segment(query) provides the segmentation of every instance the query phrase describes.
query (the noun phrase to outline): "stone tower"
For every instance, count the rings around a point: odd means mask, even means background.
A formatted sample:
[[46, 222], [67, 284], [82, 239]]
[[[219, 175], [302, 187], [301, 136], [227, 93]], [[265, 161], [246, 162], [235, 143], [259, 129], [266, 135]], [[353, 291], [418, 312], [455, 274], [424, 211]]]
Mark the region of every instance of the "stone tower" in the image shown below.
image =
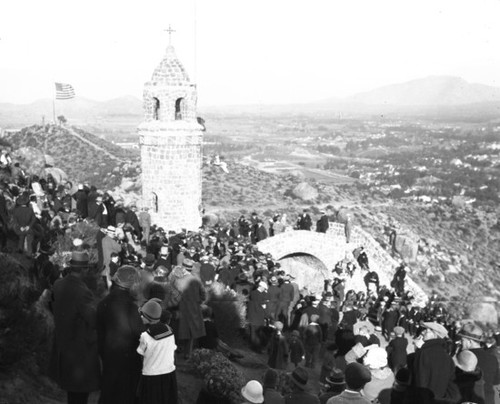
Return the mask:
[[142, 173], [142, 191], [143, 205], [149, 207], [153, 223], [167, 230], [178, 230], [182, 228], [195, 231], [201, 224], [200, 212], [202, 185], [202, 126], [198, 124], [196, 115], [197, 93], [195, 84], [191, 82], [185, 69], [177, 58], [173, 47], [169, 46], [162, 61], [154, 71], [151, 80], [144, 85], [144, 120], [139, 126]]

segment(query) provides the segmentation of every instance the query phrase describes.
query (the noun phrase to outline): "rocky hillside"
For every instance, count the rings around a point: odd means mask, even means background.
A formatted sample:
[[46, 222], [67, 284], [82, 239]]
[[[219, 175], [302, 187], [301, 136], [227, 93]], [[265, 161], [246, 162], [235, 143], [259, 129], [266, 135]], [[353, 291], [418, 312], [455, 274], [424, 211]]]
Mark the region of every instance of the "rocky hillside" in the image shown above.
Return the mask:
[[[281, 176], [264, 172], [228, 159], [226, 172], [219, 166], [203, 163], [203, 202], [206, 212], [227, 220], [242, 214], [248, 214], [255, 210], [262, 216], [270, 218], [275, 212], [286, 213], [290, 224], [294, 223], [298, 214], [304, 208], [309, 208], [314, 221], [318, 218], [319, 209], [327, 209], [331, 219], [335, 220], [337, 211], [351, 211], [356, 224], [361, 226], [389, 250], [387, 227], [390, 222], [397, 221], [399, 225], [398, 233], [403, 235], [413, 242], [417, 257], [410, 265], [413, 278], [429, 293], [434, 290], [449, 300], [460, 300], [463, 309], [469, 300], [500, 296], [499, 254], [500, 248], [500, 226], [498, 222], [498, 208], [490, 211], [452, 206], [434, 206], [415, 202], [409, 203], [389, 200], [380, 196], [371, 197], [365, 188], [359, 184], [336, 186], [324, 184], [318, 181], [304, 179], [297, 175]], [[67, 128], [47, 125], [29, 127], [5, 139], [13, 145], [15, 154], [21, 157], [28, 168], [41, 171], [45, 161], [43, 150], [52, 157], [53, 165], [64, 170], [72, 181], [86, 181], [123, 197], [126, 201], [137, 200], [140, 196], [140, 163], [137, 151], [125, 150], [77, 128]], [[399, 253], [393, 253], [396, 258], [400, 258]]]
[[137, 151], [124, 149], [96, 136], [74, 127], [66, 127], [51, 125], [35, 125], [23, 129], [16, 133], [8, 133], [4, 139], [13, 145], [14, 154], [29, 171], [43, 175], [43, 169], [46, 162], [62, 170], [72, 182], [81, 182], [86, 181], [100, 188], [108, 189], [119, 185], [124, 177], [137, 177], [139, 164], [139, 155]]

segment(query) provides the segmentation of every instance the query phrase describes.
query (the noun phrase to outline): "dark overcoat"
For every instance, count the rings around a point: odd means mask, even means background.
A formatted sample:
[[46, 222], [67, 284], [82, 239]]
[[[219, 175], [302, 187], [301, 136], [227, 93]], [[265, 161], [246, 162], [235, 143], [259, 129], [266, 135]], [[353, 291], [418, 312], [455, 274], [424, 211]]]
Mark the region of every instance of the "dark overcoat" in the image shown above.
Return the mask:
[[248, 321], [251, 325], [256, 326], [265, 326], [266, 310], [262, 305], [267, 305], [268, 301], [268, 296], [267, 292], [261, 292], [257, 289], [250, 292], [248, 306]]
[[446, 343], [442, 338], [437, 338], [426, 341], [420, 349], [415, 352], [413, 362], [411, 366], [412, 379], [412, 383], [415, 387], [427, 389], [433, 392], [436, 399], [440, 400], [447, 399], [450, 401], [458, 401], [459, 397], [450, 397], [450, 394], [458, 394], [458, 390], [455, 385], [455, 392], [453, 392], [453, 380], [455, 376], [455, 366], [452, 359], [446, 350]]
[[278, 334], [275, 332], [271, 339], [270, 343], [268, 347], [268, 363], [269, 367], [276, 369], [285, 370], [287, 369], [289, 352], [288, 344], [286, 338], [282, 334]]
[[65, 277], [56, 281], [53, 288], [51, 305], [54, 317], [54, 343], [51, 355], [49, 374], [63, 390], [74, 392], [91, 392], [99, 389], [100, 374], [96, 328], [96, 314], [92, 293], [83, 280], [76, 275], [71, 273]]
[[395, 372], [400, 368], [405, 367], [407, 363], [407, 352], [408, 340], [404, 337], [397, 337], [390, 341], [386, 349], [388, 354], [388, 362], [391, 369]]
[[100, 403], [107, 404], [127, 404], [135, 402], [137, 387], [142, 369], [142, 363], [140, 355], [136, 352], [139, 342], [140, 334], [144, 331], [144, 326], [134, 299], [128, 290], [113, 285], [109, 294], [97, 306], [97, 325], [99, 352], [103, 366], [103, 374]]
[[179, 313], [180, 317], [179, 322], [179, 339], [195, 339], [206, 335], [204, 323], [201, 309], [201, 305], [204, 301], [206, 297], [206, 292], [200, 280], [193, 275], [189, 273], [176, 281], [176, 288], [181, 294], [181, 298], [179, 304]]

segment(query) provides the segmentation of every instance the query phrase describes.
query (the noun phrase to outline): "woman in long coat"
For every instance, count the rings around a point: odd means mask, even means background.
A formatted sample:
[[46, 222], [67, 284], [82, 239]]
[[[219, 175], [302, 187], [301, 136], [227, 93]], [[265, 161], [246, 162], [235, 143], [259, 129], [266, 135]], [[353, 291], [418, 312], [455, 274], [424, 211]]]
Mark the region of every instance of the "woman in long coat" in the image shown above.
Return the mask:
[[190, 354], [194, 340], [206, 335], [201, 306], [206, 298], [206, 293], [200, 279], [191, 274], [193, 263], [190, 259], [183, 260], [183, 268], [185, 272], [184, 276], [176, 281], [175, 287], [181, 294], [181, 298], [179, 304], [179, 333], [178, 338], [181, 340], [187, 340], [184, 353], [187, 358]]
[[50, 361], [50, 375], [62, 389], [68, 392], [68, 403], [86, 403], [90, 392], [98, 390], [100, 382], [100, 366], [99, 361], [96, 328], [96, 314], [92, 293], [81, 277], [81, 271], [88, 266], [88, 254], [80, 252], [75, 252], [72, 257], [70, 271], [68, 275], [56, 281], [53, 287], [51, 306], [54, 317], [55, 331], [53, 348]]
[[113, 284], [108, 295], [100, 302], [97, 308], [97, 325], [99, 348], [99, 353], [101, 357], [103, 366], [103, 374], [101, 392], [99, 403], [106, 404], [131, 404], [136, 402], [136, 392], [142, 369], [142, 359], [136, 350], [138, 346], [140, 335], [145, 329], [135, 301], [130, 289], [138, 283], [139, 277], [136, 268], [126, 265], [119, 268], [113, 278]]

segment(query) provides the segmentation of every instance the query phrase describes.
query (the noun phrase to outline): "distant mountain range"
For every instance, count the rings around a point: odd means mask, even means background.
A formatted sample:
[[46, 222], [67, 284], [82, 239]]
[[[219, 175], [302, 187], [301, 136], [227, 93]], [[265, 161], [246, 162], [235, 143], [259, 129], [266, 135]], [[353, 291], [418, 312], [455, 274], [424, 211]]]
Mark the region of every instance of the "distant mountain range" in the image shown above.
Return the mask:
[[[200, 108], [202, 114], [275, 113], [309, 113], [320, 112], [324, 113], [371, 114], [385, 114], [389, 113], [420, 116], [425, 115], [429, 116], [454, 115], [480, 116], [486, 119], [500, 117], [500, 88], [481, 84], [469, 83], [460, 77], [440, 76], [429, 77], [385, 86], [366, 92], [360, 93], [344, 98], [332, 98], [304, 104], [272, 105], [243, 105], [208, 107]], [[142, 116], [142, 101], [134, 96], [125, 96], [102, 102], [78, 97], [72, 100], [56, 101], [56, 115], [64, 115], [71, 118], [72, 122], [95, 122], [128, 118], [139, 122]], [[0, 103], [0, 127], [6, 122], [15, 122], [30, 124], [39, 121], [43, 115], [49, 121], [52, 117], [52, 99], [42, 99], [29, 104], [22, 105], [5, 103]]]
[[[494, 87], [481, 84], [469, 83], [463, 79], [458, 77], [442, 76], [431, 76], [426, 78], [418, 79], [402, 83], [384, 86], [370, 91], [359, 93], [341, 100], [341, 102], [370, 105], [389, 105], [406, 107], [409, 106], [420, 106], [424, 107], [435, 106], [449, 106], [493, 102], [500, 102], [500, 87]], [[333, 102], [333, 104], [338, 103], [338, 99], [322, 101], [325, 103]]]

